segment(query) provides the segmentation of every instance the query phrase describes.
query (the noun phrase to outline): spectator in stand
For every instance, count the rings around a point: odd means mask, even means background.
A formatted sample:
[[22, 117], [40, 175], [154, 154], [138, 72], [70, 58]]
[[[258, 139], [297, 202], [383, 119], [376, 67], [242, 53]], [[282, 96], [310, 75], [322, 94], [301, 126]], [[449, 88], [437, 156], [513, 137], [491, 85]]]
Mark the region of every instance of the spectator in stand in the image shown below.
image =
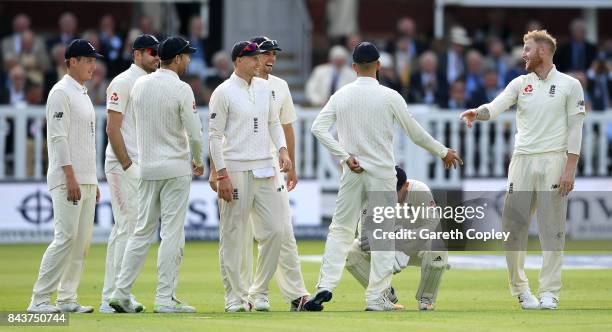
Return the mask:
[[208, 66], [208, 60], [207, 53], [209, 48], [204, 37], [204, 24], [203, 19], [199, 16], [194, 16], [189, 19], [189, 33], [188, 40], [191, 45], [197, 49], [196, 53], [192, 54], [190, 63], [186, 72], [190, 75], [194, 75], [199, 76], [200, 80], [204, 80], [206, 76], [206, 70]]
[[587, 82], [585, 91], [586, 91], [592, 105], [592, 110], [599, 111], [607, 110], [612, 108], [612, 74], [608, 65], [605, 60], [603, 53], [599, 58], [594, 61], [591, 67], [587, 72]]
[[466, 97], [468, 107], [473, 107], [470, 105], [475, 105], [477, 107], [485, 103], [486, 97], [484, 92], [483, 71], [483, 62], [481, 54], [476, 50], [469, 50], [466, 55], [466, 71], [464, 76]]
[[121, 59], [121, 55], [123, 43], [122, 38], [115, 33], [115, 22], [113, 16], [109, 14], [106, 14], [100, 19], [98, 39], [99, 39], [101, 53], [104, 57], [104, 61], [107, 65], [108, 73], [109, 77], [114, 77], [124, 70], [124, 69]]
[[[33, 119], [28, 119], [26, 150], [26, 175], [30, 177], [34, 176], [35, 156], [35, 139], [37, 132], [42, 132], [42, 138], [41, 142], [42, 144], [41, 155], [42, 163], [41, 168], [43, 175], [46, 173], [47, 161], [47, 147], [45, 138], [46, 136], [46, 128], [44, 120], [42, 121], [37, 121]], [[43, 87], [42, 82], [28, 78], [25, 83], [25, 102], [29, 105], [34, 105], [38, 106], [43, 105]], [[44, 114], [44, 107], [42, 111]]]
[[8, 104], [15, 106], [20, 105], [24, 105], [26, 99], [25, 88], [25, 84], [27, 77], [25, 70], [19, 65], [17, 65], [12, 67], [9, 73], [9, 83], [8, 87], [9, 97]]
[[188, 83], [193, 91], [196, 105], [198, 106], [206, 104], [206, 92], [203, 84], [201, 79], [196, 75], [186, 75], [183, 80]]
[[458, 79], [450, 85], [449, 94], [449, 98], [447, 103], [444, 107], [448, 109], [461, 111], [465, 109], [467, 105], [465, 95], [465, 83], [462, 79]]
[[586, 40], [586, 28], [584, 20], [578, 18], [571, 21], [570, 28], [571, 38], [570, 42], [563, 45], [556, 51], [554, 62], [556, 65], [558, 70], [562, 72], [577, 71], [586, 72], [597, 55], [597, 49], [595, 45], [587, 41]]
[[119, 62], [120, 64], [120, 69], [124, 70], [131, 66], [133, 60], [132, 55], [133, 57], [133, 51], [132, 46], [135, 40], [138, 36], [142, 34], [141, 30], [135, 28], [131, 28], [127, 34], [125, 40], [123, 44], [123, 50], [121, 54]]
[[380, 84], [396, 91], [399, 93], [401, 92], [401, 84], [399, 81], [395, 70], [392, 56], [388, 53], [381, 51], [379, 60], [381, 65], [379, 71], [379, 80]]
[[[23, 42], [22, 38], [24, 33], [30, 30], [30, 18], [24, 14], [18, 14], [13, 20], [13, 33], [2, 40], [2, 58], [5, 59], [12, 56], [18, 56], [22, 53], [23, 47]], [[35, 51], [44, 50], [44, 41], [40, 38], [36, 37], [29, 43], [33, 44], [29, 47]]]
[[363, 41], [361, 35], [357, 33], [355, 33], [346, 37], [345, 46], [348, 51], [349, 54], [347, 58], [347, 62], [346, 62], [349, 67], [352, 65], [353, 61], [352, 56], [352, 52], [357, 45], [361, 42]]
[[102, 105], [106, 105], [106, 91], [109, 83], [107, 79], [107, 66], [101, 61], [96, 63], [96, 67], [93, 73], [91, 80], [85, 82], [85, 86], [87, 89], [87, 93], [91, 100], [94, 106]]
[[60, 43], [52, 47], [51, 53], [51, 57], [53, 62], [53, 66], [44, 74], [44, 85], [43, 102], [46, 102], [46, 99], [51, 89], [63, 76], [67, 74], [67, 69], [65, 63], [65, 59], [64, 55], [66, 50], [66, 46]]
[[38, 39], [31, 30], [27, 30], [22, 33], [21, 40], [21, 51], [17, 56], [17, 61], [29, 75], [37, 76], [37, 81], [42, 81], [43, 77], [43, 73], [47, 71], [50, 67], [49, 58], [43, 43], [42, 40]]
[[[417, 66], [417, 60], [421, 53], [426, 50], [427, 46], [416, 38], [416, 25], [413, 19], [409, 17], [405, 17], [398, 20], [396, 28], [396, 36], [391, 40], [387, 42], [387, 52], [393, 55], [396, 66], [397, 74], [404, 90], [410, 85], [410, 79], [413, 72]], [[402, 94], [406, 99], [406, 90]]]
[[506, 75], [509, 69], [510, 65], [510, 57], [506, 54], [503, 42], [498, 37], [491, 37], [488, 42], [488, 52], [487, 56], [485, 60], [485, 68], [492, 68], [496, 71], [498, 80], [497, 85], [498, 88], [503, 89], [509, 82], [505, 82]]
[[344, 46], [336, 45], [329, 50], [329, 62], [324, 64], [319, 65], [314, 68], [306, 84], [306, 97], [309, 103], [316, 106], [323, 106], [328, 100], [330, 96], [343, 86], [355, 80], [357, 75], [351, 68], [347, 66], [347, 62], [348, 52]]
[[212, 60], [213, 67], [212, 72], [205, 80], [205, 104], [208, 104], [211, 95], [214, 90], [222, 83], [230, 77], [233, 71], [233, 66], [231, 60], [230, 55], [223, 51], [218, 51], [213, 55]]
[[47, 49], [50, 50], [54, 45], [59, 43], [67, 45], [76, 38], [77, 24], [78, 24], [77, 19], [73, 13], [69, 12], [64, 12], [60, 17], [58, 23], [60, 32], [58, 36], [52, 38], [47, 41]]
[[147, 16], [142, 16], [139, 21], [139, 25], [138, 27], [141, 32], [138, 34], [147, 34], [156, 36], [157, 38], [161, 40], [160, 38], [161, 36], [155, 29], [153, 22], [151, 18]]
[[499, 82], [498, 77], [498, 73], [496, 69], [492, 68], [485, 69], [483, 82], [484, 88], [484, 100], [488, 103], [492, 101], [503, 89], [499, 87], [498, 82]]
[[410, 87], [408, 90], [408, 102], [413, 103], [433, 105], [441, 106], [445, 105], [448, 97], [448, 84], [445, 76], [438, 71], [438, 59], [436, 54], [432, 51], [425, 51], [419, 58], [419, 70], [414, 73], [410, 80]]
[[515, 78], [521, 75], [527, 74], [527, 71], [525, 69], [525, 63], [522, 57], [523, 47], [517, 45], [512, 51], [509, 62], [510, 67], [506, 74], [505, 79], [506, 82], [510, 82]]
[[455, 26], [450, 29], [450, 39], [449, 37], [450, 44], [447, 49], [445, 54], [439, 57], [439, 66], [440, 70], [446, 77], [448, 83], [454, 82], [456, 80], [464, 74], [465, 68], [464, 57], [465, 47], [471, 45], [471, 39], [469, 38], [465, 29], [459, 26]]

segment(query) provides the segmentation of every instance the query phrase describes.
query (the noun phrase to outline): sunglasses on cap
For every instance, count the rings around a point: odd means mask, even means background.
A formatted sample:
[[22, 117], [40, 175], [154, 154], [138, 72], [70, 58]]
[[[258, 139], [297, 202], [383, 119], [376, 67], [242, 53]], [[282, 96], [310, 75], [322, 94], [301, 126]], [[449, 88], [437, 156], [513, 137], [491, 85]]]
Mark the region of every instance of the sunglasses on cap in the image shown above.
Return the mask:
[[149, 54], [149, 55], [154, 57], [158, 55], [158, 50], [154, 48], [144, 48], [139, 50], [145, 53]]
[[237, 57], [241, 57], [246, 53], [257, 51], [259, 48], [258, 44], [254, 42], [251, 42], [245, 46], [238, 55]]
[[279, 48], [277, 40], [274, 40], [268, 39], [258, 44], [258, 47], [263, 50], [274, 50], [278, 48]]

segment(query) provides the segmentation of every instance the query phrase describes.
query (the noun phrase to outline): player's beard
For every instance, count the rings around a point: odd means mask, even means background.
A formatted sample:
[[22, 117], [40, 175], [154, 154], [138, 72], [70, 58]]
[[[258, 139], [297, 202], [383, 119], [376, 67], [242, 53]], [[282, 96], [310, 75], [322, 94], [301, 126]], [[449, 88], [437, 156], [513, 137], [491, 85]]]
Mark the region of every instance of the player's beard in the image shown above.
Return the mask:
[[529, 72], [534, 72], [536, 68], [542, 64], [543, 62], [542, 58], [537, 54], [535, 54], [535, 56], [529, 59], [529, 60], [526, 64], [526, 70]]

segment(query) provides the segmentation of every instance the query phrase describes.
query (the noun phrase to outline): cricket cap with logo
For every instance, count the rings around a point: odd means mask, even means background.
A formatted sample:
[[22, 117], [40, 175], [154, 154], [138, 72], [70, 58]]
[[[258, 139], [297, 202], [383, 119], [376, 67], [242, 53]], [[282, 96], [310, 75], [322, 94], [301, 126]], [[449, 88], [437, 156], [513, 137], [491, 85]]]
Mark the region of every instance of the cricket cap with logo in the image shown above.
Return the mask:
[[76, 39], [71, 41], [66, 49], [65, 54], [65, 59], [69, 59], [75, 57], [93, 57], [99, 59], [105, 58], [100, 54], [98, 53], [91, 43], [83, 39]]

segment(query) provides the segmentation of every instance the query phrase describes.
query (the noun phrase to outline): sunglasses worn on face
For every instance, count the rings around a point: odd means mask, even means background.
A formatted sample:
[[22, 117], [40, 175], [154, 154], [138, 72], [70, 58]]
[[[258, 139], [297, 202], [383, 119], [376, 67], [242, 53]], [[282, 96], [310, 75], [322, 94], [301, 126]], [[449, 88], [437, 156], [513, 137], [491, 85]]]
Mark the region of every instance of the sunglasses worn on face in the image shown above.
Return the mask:
[[158, 53], [157, 49], [151, 48], [146, 48], [141, 50], [144, 51], [142, 52], [149, 54], [149, 55], [154, 57], [158, 55]]

